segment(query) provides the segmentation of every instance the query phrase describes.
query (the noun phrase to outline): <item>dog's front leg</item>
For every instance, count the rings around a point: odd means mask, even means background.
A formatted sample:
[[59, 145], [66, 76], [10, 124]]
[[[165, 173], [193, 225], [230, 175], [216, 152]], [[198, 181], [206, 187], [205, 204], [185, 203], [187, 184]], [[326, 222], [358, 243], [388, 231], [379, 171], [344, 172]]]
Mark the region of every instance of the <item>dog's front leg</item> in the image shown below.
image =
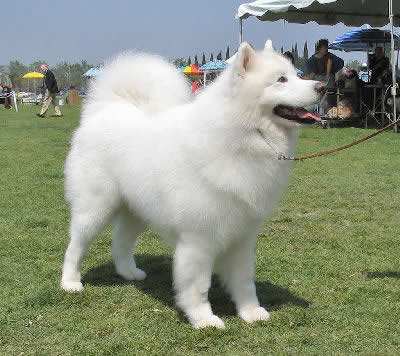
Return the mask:
[[224, 322], [213, 313], [208, 298], [208, 291], [210, 287], [212, 271], [215, 255], [209, 247], [205, 249], [204, 239], [200, 236], [187, 235], [182, 237], [181, 241], [177, 244], [174, 257], [173, 276], [174, 274], [174, 284], [177, 294], [177, 304], [185, 313], [194, 328], [203, 328], [208, 327], [225, 328]]
[[216, 270], [227, 290], [230, 294], [236, 306], [238, 315], [246, 322], [251, 323], [260, 320], [268, 320], [270, 316], [266, 309], [260, 306], [256, 293], [256, 289], [254, 281], [254, 260], [255, 238], [245, 238], [245, 239], [237, 241], [218, 259], [218, 264]]

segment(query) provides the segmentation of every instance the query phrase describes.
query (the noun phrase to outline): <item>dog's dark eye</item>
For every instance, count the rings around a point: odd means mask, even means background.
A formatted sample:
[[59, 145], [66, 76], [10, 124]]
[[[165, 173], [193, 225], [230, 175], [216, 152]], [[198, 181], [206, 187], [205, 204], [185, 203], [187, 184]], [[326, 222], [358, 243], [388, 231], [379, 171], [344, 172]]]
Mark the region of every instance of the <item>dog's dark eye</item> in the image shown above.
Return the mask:
[[288, 80], [286, 77], [282, 76], [278, 79], [278, 82], [283, 83], [287, 82]]

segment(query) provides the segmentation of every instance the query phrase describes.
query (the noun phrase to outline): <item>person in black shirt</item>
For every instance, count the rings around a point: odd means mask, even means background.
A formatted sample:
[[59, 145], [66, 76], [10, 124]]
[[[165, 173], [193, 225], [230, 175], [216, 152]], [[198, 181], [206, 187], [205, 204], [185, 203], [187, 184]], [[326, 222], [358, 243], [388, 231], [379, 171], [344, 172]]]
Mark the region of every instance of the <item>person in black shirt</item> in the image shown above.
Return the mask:
[[316, 53], [312, 62], [311, 68], [311, 72], [309, 78], [312, 79], [316, 79], [327, 83], [328, 86], [333, 84], [334, 80], [333, 63], [332, 54], [328, 52], [328, 40], [322, 39], [318, 41], [316, 48]]
[[387, 81], [390, 63], [389, 58], [385, 57], [384, 52], [382, 47], [376, 47], [374, 54], [370, 56], [369, 60], [369, 64], [371, 71], [371, 84], [377, 84], [381, 85], [386, 83]]
[[56, 101], [56, 96], [59, 91], [56, 80], [54, 75], [48, 68], [47, 64], [42, 64], [40, 67], [45, 76], [44, 79], [43, 86], [45, 90], [45, 95], [43, 104], [40, 113], [36, 116], [44, 118], [50, 104], [53, 104], [55, 111], [57, 117], [61, 117], [62, 114]]
[[334, 106], [335, 101], [335, 97], [334, 93], [336, 89], [335, 80], [335, 74], [333, 68], [333, 59], [332, 55], [328, 50], [328, 39], [320, 39], [316, 46], [316, 52], [313, 58], [311, 66], [311, 72], [308, 79], [317, 80], [326, 83], [327, 87], [327, 91], [320, 103], [320, 107], [324, 108], [326, 112], [330, 107]]

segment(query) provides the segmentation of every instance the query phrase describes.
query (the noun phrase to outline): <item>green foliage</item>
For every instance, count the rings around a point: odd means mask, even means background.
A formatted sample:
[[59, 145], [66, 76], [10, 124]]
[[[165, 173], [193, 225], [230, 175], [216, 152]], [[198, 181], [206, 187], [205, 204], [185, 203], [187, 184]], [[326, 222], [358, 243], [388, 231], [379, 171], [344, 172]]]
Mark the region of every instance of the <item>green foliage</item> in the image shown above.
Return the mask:
[[187, 61], [187, 65], [189, 66], [193, 63], [191, 63], [191, 58], [190, 55]]
[[220, 51], [217, 56], [216, 59], [218, 60], [222, 60], [222, 51]]
[[201, 65], [207, 64], [206, 63], [205, 53], [203, 52]]
[[31, 72], [41, 72], [40, 67], [43, 64], [47, 64], [47, 62], [43, 60], [38, 60], [40, 61], [36, 61], [30, 64], [28, 69], [30, 73]]
[[1, 77], [8, 73], [8, 71], [7, 66], [3, 65], [0, 65], [0, 77]]
[[86, 78], [82, 75], [93, 66], [89, 65], [86, 61], [81, 61], [81, 63], [77, 63], [73, 64], [70, 65], [70, 83], [69, 87], [73, 87], [78, 88], [86, 83]]
[[[64, 293], [59, 288], [61, 266], [68, 239], [69, 209], [64, 199], [63, 182], [63, 169], [72, 134], [78, 123], [80, 107], [62, 106], [63, 118], [38, 119], [34, 114], [40, 109], [35, 106], [20, 106], [20, 113], [0, 109], [0, 197], [0, 355], [9, 355], [259, 355], [398, 355], [400, 351], [399, 323], [400, 309], [399, 213], [400, 197], [400, 135], [389, 131], [349, 150], [307, 161], [294, 163], [288, 191], [258, 238], [256, 255], [255, 278], [259, 300], [271, 313], [271, 321], [248, 325], [235, 315], [234, 307], [220, 285], [214, 280], [210, 293], [213, 310], [226, 321], [227, 330], [193, 330], [174, 305], [171, 275], [171, 250], [150, 230], [142, 235], [137, 247], [137, 265], [149, 273], [147, 280], [140, 282], [125, 282], [115, 275], [110, 255], [112, 231], [109, 227], [99, 237], [90, 250], [83, 266], [84, 292], [77, 294]], [[365, 136], [373, 131], [353, 128], [323, 130], [318, 128], [304, 128], [299, 137], [298, 156], [338, 147]]]
[[295, 62], [296, 67], [301, 70], [305, 73], [307, 73], [307, 61], [302, 57], [298, 57], [296, 61]]
[[199, 67], [199, 63], [197, 55], [195, 55], [194, 60], [194, 64], [198, 67]]
[[212, 52], [210, 56], [210, 61], [214, 61], [214, 57]]
[[61, 88], [67, 88], [71, 87], [71, 70], [70, 65], [66, 62], [62, 62], [58, 64], [57, 64], [53, 70], [54, 74], [57, 79], [58, 85]]
[[345, 65], [348, 67], [350, 67], [350, 68], [355, 70], [358, 71], [360, 70], [361, 64], [358, 60], [354, 60], [349, 62]]
[[178, 67], [186, 66], [187, 64], [186, 60], [185, 60], [182, 58], [177, 58], [173, 60], [172, 59], [172, 63], [175, 67], [180, 68]]
[[22, 76], [28, 72], [28, 68], [23, 64], [17, 60], [15, 61], [10, 61], [9, 65], [8, 66], [8, 72], [12, 83], [14, 88], [24, 87], [23, 86], [25, 79], [22, 79]]

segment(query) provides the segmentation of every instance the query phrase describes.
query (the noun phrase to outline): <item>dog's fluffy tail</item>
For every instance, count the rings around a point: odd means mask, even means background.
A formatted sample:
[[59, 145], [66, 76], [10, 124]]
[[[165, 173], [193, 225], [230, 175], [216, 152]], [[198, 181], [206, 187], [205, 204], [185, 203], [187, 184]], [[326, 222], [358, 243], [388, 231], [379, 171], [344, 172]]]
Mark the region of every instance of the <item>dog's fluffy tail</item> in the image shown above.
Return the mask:
[[150, 113], [155, 113], [163, 111], [176, 105], [186, 103], [191, 99], [190, 86], [183, 73], [179, 72], [175, 67], [160, 57], [154, 55], [144, 54], [126, 53], [120, 55], [105, 65], [102, 72], [90, 83], [89, 94], [86, 102], [83, 107], [83, 117], [86, 118], [99, 111], [107, 104], [119, 102], [131, 103], [141, 110]]

